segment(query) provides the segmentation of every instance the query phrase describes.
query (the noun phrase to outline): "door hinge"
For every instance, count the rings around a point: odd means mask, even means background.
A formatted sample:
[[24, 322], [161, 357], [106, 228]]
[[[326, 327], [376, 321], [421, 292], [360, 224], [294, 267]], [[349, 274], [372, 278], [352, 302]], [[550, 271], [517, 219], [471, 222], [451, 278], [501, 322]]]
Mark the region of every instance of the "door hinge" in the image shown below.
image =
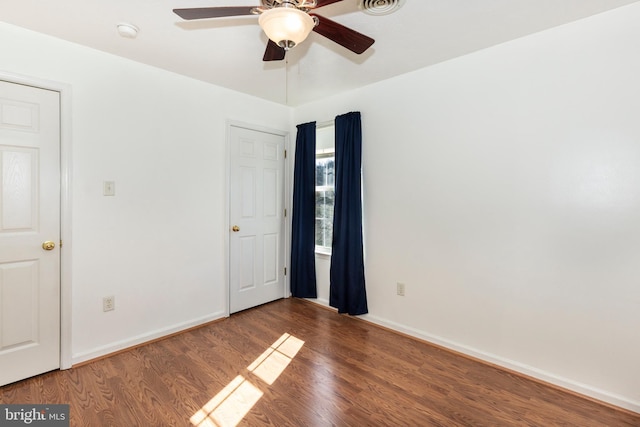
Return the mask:
[[59, 247], [62, 247], [63, 245], [63, 241], [61, 240], [60, 239]]
[[286, 219], [287, 215], [287, 210], [285, 207], [284, 212], [284, 216]]
[[284, 274], [286, 277], [287, 273], [287, 269], [285, 266], [284, 270]]
[[287, 150], [284, 150], [284, 157], [286, 160], [287, 156]]

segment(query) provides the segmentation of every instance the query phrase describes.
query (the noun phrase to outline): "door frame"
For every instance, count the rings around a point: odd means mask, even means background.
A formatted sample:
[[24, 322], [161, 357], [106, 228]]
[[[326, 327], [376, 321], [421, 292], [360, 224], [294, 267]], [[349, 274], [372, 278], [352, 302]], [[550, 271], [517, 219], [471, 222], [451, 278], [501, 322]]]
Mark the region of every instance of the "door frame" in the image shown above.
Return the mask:
[[72, 325], [71, 321], [72, 305], [71, 271], [72, 263], [71, 251], [72, 245], [71, 219], [72, 207], [72, 195], [71, 116], [71, 86], [67, 84], [18, 74], [5, 72], [0, 70], [0, 80], [12, 83], [58, 92], [60, 97], [60, 220], [60, 235], [63, 245], [60, 249], [60, 369], [68, 369], [72, 367]]
[[[230, 264], [231, 260], [230, 253], [230, 235], [231, 225], [230, 221], [231, 195], [231, 128], [235, 127], [282, 136], [284, 139], [284, 151], [289, 154], [290, 132], [240, 121], [228, 119], [226, 122], [226, 168], [225, 185], [226, 189], [225, 212], [225, 284], [225, 300], [226, 304], [225, 313], [226, 318], [230, 316]], [[290, 298], [289, 273], [289, 268], [290, 260], [289, 249], [290, 243], [291, 205], [289, 185], [290, 180], [289, 165], [289, 156], [287, 155], [284, 160], [284, 181], [283, 204], [287, 214], [284, 223], [284, 266], [287, 272], [284, 278], [284, 285], [283, 294], [286, 298]]]

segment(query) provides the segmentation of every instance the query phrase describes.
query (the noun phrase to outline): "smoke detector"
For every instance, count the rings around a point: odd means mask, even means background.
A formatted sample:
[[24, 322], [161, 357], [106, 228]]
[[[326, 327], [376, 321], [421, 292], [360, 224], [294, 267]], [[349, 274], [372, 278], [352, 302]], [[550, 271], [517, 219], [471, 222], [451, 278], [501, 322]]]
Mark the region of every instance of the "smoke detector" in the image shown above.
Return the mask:
[[404, 4], [405, 0], [359, 0], [359, 6], [361, 10], [368, 14], [373, 15], [383, 15], [390, 14], [398, 10]]
[[119, 23], [116, 27], [119, 35], [125, 38], [129, 38], [132, 39], [137, 37], [139, 30], [137, 26], [127, 23]]

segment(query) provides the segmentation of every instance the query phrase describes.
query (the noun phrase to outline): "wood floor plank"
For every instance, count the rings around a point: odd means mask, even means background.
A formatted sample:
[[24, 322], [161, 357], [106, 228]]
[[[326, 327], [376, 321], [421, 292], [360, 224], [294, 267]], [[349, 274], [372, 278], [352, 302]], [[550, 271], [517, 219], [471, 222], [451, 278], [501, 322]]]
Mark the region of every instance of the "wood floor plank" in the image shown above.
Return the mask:
[[[617, 409], [411, 338], [334, 312], [302, 300], [286, 299], [235, 314], [229, 318], [68, 370], [48, 373], [0, 388], [0, 403], [69, 403], [71, 426], [113, 427], [221, 426], [213, 420], [238, 418], [240, 426], [558, 426], [640, 426], [640, 415]], [[292, 359], [275, 344], [286, 333], [305, 342]], [[249, 367], [261, 357], [266, 357], [266, 363], [279, 360], [267, 371], [278, 377], [271, 383]], [[228, 407], [235, 401], [254, 403], [245, 407]], [[282, 372], [271, 372], [278, 366], [284, 366]]]

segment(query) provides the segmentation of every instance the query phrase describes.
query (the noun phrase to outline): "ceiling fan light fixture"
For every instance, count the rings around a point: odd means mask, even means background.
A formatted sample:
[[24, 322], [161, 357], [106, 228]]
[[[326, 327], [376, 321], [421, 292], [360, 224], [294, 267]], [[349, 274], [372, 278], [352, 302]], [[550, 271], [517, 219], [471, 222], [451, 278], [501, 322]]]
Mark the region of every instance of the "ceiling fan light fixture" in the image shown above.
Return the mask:
[[266, 10], [259, 16], [259, 25], [270, 40], [287, 50], [304, 41], [312, 30], [315, 25], [314, 19], [308, 14], [293, 7], [278, 7]]

